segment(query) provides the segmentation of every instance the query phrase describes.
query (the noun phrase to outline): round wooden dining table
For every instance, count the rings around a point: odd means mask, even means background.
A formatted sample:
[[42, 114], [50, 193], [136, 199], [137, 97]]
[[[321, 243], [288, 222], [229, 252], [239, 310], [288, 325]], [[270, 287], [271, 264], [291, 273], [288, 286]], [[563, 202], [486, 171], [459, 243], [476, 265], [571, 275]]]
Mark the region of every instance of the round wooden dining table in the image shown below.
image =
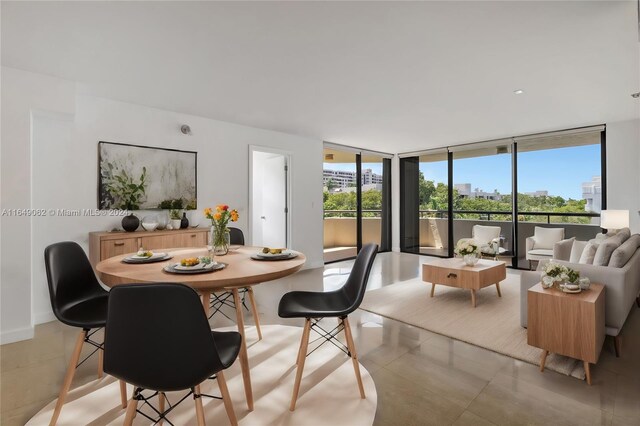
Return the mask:
[[285, 277], [299, 271], [306, 261], [305, 255], [299, 252], [297, 257], [287, 260], [255, 260], [250, 257], [259, 252], [262, 248], [242, 246], [225, 255], [215, 257], [215, 261], [225, 263], [227, 267], [217, 271], [199, 274], [175, 274], [164, 271], [164, 267], [185, 258], [209, 255], [207, 248], [179, 248], [153, 249], [157, 253], [166, 252], [173, 257], [165, 261], [151, 263], [137, 264], [124, 263], [123, 259], [134, 253], [112, 257], [99, 262], [96, 266], [97, 273], [102, 282], [109, 287], [127, 283], [172, 282], [182, 283], [190, 286], [200, 294], [205, 312], [209, 316], [211, 294], [215, 292], [232, 291], [236, 312], [238, 330], [242, 336], [242, 344], [239, 356], [248, 408], [253, 411], [253, 399], [249, 365], [244, 328], [244, 321], [239, 289]]

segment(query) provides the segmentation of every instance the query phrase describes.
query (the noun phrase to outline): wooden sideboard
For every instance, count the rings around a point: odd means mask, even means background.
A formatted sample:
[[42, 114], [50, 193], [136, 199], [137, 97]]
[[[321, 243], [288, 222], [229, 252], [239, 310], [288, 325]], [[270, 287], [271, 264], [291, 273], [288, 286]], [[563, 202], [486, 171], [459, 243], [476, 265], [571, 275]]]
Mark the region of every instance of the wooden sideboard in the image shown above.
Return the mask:
[[147, 231], [125, 232], [90, 232], [89, 237], [89, 257], [92, 265], [94, 266], [102, 260], [115, 256], [128, 253], [135, 252], [141, 247], [151, 250], [173, 247], [203, 247], [207, 245], [209, 228], [202, 228], [189, 228], [177, 230]]

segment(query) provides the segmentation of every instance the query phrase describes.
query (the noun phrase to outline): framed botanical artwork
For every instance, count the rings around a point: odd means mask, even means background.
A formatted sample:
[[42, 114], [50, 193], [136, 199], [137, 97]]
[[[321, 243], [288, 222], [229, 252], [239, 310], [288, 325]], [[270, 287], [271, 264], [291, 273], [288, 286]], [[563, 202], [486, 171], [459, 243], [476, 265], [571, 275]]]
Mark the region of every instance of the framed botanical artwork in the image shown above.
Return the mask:
[[197, 208], [197, 152], [100, 141], [98, 145], [98, 209], [124, 209], [131, 210], [165, 208]]

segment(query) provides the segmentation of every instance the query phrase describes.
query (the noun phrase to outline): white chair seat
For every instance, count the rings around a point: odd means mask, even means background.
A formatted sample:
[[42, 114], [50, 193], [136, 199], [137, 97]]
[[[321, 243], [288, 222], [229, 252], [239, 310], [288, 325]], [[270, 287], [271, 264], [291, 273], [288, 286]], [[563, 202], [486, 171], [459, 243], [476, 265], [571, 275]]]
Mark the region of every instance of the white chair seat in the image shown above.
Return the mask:
[[536, 261], [549, 259], [553, 257], [553, 250], [551, 249], [535, 249], [528, 251], [526, 257], [527, 260], [538, 260]]
[[542, 256], [549, 256], [549, 257], [553, 256], [553, 250], [551, 249], [533, 249], [528, 252], [528, 254]]

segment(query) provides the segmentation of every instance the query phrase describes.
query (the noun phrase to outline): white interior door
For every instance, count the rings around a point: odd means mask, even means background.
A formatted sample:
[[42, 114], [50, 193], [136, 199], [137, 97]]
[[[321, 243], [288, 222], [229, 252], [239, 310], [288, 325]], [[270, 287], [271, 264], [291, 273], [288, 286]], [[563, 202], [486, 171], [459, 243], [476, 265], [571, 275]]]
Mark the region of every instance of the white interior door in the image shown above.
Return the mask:
[[252, 184], [251, 197], [252, 245], [275, 248], [283, 248], [288, 246], [288, 155], [272, 152], [265, 152], [254, 150], [252, 154]]

